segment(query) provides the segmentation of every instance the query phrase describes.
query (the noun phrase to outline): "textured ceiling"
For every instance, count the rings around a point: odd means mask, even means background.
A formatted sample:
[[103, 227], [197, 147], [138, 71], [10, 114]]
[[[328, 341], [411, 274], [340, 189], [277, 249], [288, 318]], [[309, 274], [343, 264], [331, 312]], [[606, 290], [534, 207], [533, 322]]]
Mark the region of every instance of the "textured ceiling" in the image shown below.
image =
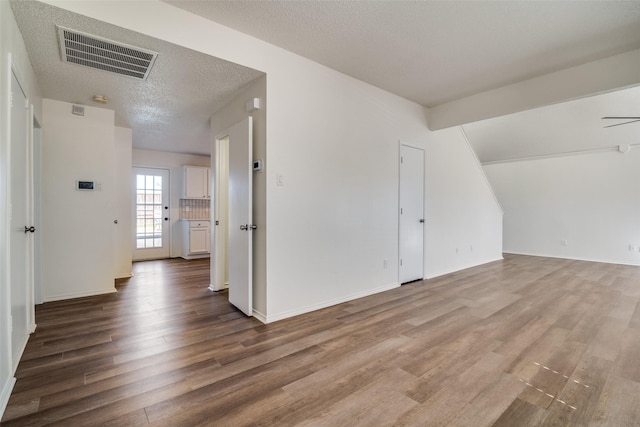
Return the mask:
[[603, 126], [624, 122], [628, 120], [601, 120], [606, 116], [640, 116], [640, 87], [633, 88], [599, 95], [468, 124], [463, 126], [469, 140], [481, 162], [501, 161], [513, 159], [604, 148], [640, 143], [640, 122], [608, 128]]
[[198, 1], [179, 0], [167, 2], [178, 7], [277, 45], [376, 86], [429, 107], [490, 89], [627, 51], [640, 49], [640, 2], [636, 1], [281, 1]]
[[[133, 147], [148, 149], [209, 155], [210, 151], [209, 119], [212, 113], [231, 100], [236, 92], [263, 73], [149, 37], [38, 2], [30, 1], [12, 1], [11, 5], [44, 97], [89, 106], [102, 107], [91, 100], [94, 94], [106, 95], [110, 100], [106, 108], [115, 110], [117, 125], [133, 128]], [[158, 57], [146, 81], [139, 80], [61, 61], [55, 25], [59, 25], [101, 37], [158, 52]]]
[[[500, 86], [627, 51], [640, 49], [640, 1], [422, 1], [195, 1], [179, 0], [168, 3], [282, 47], [359, 79], [426, 106], [434, 106]], [[112, 100], [107, 107], [116, 111], [116, 124], [133, 128], [134, 147], [178, 152], [209, 154], [208, 117], [229, 101], [237, 91], [262, 74], [256, 71], [38, 2], [12, 0], [11, 4], [45, 97], [100, 107], [91, 100], [93, 94], [104, 94]], [[632, 91], [628, 98], [618, 94], [603, 98], [601, 108], [586, 115], [577, 101], [464, 126], [482, 161], [486, 161], [570, 151], [605, 144], [612, 145], [623, 144], [637, 128], [638, 124], [609, 129], [603, 134], [599, 117], [613, 114], [638, 115], [639, 98]], [[55, 24], [159, 52], [158, 59], [146, 82], [61, 62], [56, 37]]]

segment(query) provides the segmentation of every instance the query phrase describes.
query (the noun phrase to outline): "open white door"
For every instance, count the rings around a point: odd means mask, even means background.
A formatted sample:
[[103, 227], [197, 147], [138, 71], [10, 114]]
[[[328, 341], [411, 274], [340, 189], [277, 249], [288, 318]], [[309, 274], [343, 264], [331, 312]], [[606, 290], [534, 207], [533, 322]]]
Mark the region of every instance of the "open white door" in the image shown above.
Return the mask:
[[241, 122], [233, 126], [227, 133], [229, 144], [229, 251], [228, 255], [229, 269], [229, 302], [239, 309], [248, 316], [252, 316], [252, 232], [254, 228], [252, 216], [252, 182], [253, 178], [252, 159], [252, 118], [248, 117]]
[[30, 114], [29, 103], [16, 75], [12, 73], [11, 77], [11, 104], [10, 111], [11, 121], [10, 160], [10, 230], [8, 250], [10, 265], [11, 335], [11, 361], [12, 373], [16, 368], [34, 326], [33, 281], [33, 234], [36, 230], [33, 224], [32, 202], [31, 155], [29, 129], [33, 120]]
[[399, 208], [399, 282], [404, 283], [416, 280], [423, 279], [424, 269], [424, 150], [406, 145], [400, 145]]

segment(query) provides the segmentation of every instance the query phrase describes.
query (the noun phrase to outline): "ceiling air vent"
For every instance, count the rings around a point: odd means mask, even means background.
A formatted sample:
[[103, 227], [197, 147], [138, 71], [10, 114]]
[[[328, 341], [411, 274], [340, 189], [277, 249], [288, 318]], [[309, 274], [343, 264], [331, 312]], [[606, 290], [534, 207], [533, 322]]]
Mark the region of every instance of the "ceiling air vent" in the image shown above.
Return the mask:
[[139, 79], [146, 80], [151, 68], [155, 61], [158, 53], [124, 44], [66, 28], [57, 26], [60, 44], [61, 56], [63, 61], [77, 64]]

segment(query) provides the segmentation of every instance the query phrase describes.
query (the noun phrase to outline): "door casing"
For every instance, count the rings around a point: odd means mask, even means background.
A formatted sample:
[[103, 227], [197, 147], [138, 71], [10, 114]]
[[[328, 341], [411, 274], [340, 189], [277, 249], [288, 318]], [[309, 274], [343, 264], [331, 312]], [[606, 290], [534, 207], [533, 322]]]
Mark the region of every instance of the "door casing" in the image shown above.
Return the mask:
[[398, 264], [399, 272], [399, 283], [406, 283], [411, 281], [423, 279], [424, 275], [424, 189], [425, 185], [424, 170], [424, 149], [413, 147], [408, 145], [400, 144], [399, 167], [399, 260]]
[[[134, 166], [132, 176], [132, 186], [133, 200], [132, 204], [133, 218], [133, 227], [132, 231], [133, 235], [133, 260], [136, 261], [158, 259], [165, 259], [170, 257], [171, 253], [170, 201], [170, 170], [163, 168], [144, 167]], [[162, 225], [163, 244], [161, 248], [155, 248], [137, 249], [136, 232], [136, 180], [138, 174], [156, 175], [163, 177], [162, 201], [163, 208]]]
[[[252, 167], [252, 117], [247, 117], [215, 138], [214, 154], [212, 159], [215, 179], [214, 185], [213, 233], [213, 261], [211, 266], [212, 290], [224, 289], [224, 243], [224, 231], [228, 228], [229, 238], [227, 258], [229, 277], [229, 302], [249, 316], [253, 315], [252, 258], [252, 236], [253, 232], [252, 205], [253, 172]], [[219, 197], [224, 181], [224, 144], [228, 145], [229, 200], [228, 207], [223, 206]], [[225, 209], [229, 212], [227, 225], [219, 222]]]

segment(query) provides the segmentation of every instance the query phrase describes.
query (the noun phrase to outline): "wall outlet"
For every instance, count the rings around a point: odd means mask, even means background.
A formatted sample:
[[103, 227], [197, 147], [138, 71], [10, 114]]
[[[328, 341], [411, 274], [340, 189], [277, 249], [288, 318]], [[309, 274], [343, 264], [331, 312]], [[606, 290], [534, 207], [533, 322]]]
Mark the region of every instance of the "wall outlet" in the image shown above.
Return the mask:
[[568, 241], [565, 239], [564, 239], [560, 241], [561, 245], [562, 246], [568, 246]]
[[388, 268], [388, 261], [389, 260], [385, 259], [383, 261], [383, 268], [386, 269]]
[[456, 247], [455, 250], [456, 254], [460, 253], [459, 252], [459, 248]]

